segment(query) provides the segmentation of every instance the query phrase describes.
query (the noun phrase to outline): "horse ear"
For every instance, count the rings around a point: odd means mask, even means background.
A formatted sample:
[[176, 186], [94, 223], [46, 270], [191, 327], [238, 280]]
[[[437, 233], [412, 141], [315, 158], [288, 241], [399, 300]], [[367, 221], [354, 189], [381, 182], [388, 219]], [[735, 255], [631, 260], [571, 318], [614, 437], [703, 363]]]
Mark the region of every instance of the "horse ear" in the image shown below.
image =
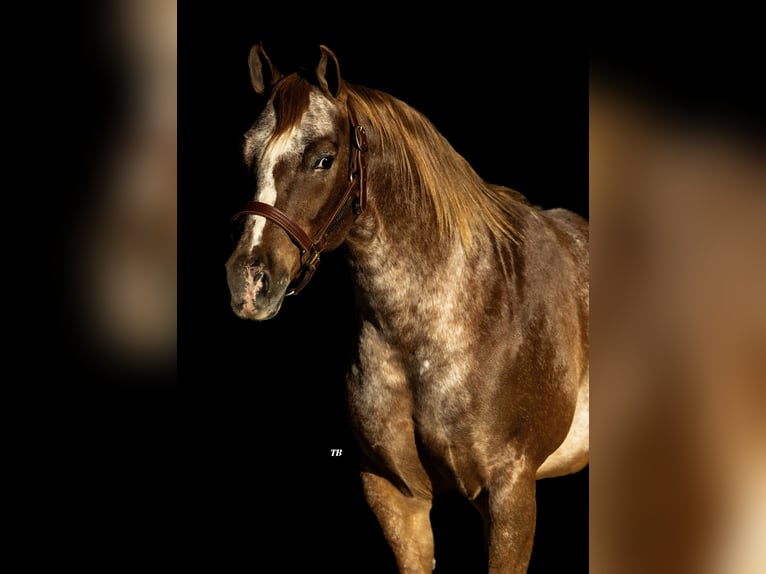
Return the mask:
[[277, 68], [273, 65], [264, 48], [261, 41], [251, 48], [249, 55], [249, 66], [251, 83], [256, 93], [260, 95], [264, 95], [268, 89], [281, 79], [282, 75]]
[[324, 45], [320, 45], [320, 59], [315, 70], [317, 79], [320, 87], [326, 95], [337, 98], [341, 90], [342, 82], [338, 61], [336, 56], [329, 48]]

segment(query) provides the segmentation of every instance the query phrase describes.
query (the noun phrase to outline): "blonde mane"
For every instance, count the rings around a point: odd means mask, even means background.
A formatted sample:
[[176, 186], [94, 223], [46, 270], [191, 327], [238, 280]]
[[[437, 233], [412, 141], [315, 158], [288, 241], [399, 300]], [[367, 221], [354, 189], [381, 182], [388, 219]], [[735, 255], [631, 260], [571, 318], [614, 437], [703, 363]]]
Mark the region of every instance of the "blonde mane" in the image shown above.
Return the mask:
[[348, 85], [348, 103], [379, 138], [382, 154], [392, 154], [395, 158], [393, 164], [399, 172], [392, 175], [412, 192], [400, 207], [416, 210], [420, 214], [429, 209], [434, 210], [440, 239], [451, 239], [456, 230], [465, 249], [469, 251], [476, 245], [477, 239], [489, 231], [490, 236], [507, 238], [517, 244], [522, 238], [521, 230], [514, 224], [521, 219], [521, 211], [529, 204], [521, 194], [511, 189], [485, 182], [424, 115], [407, 104], [386, 93], [364, 87]]

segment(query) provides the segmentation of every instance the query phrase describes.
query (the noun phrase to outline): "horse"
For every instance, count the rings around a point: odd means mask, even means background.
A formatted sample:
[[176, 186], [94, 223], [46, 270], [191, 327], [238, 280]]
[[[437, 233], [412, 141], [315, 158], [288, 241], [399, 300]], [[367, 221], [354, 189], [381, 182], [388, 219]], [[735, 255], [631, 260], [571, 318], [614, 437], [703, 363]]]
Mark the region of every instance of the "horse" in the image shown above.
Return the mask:
[[484, 181], [423, 114], [388, 93], [344, 81], [336, 54], [320, 44], [317, 64], [283, 76], [259, 41], [248, 54], [252, 89], [267, 100], [264, 109], [243, 138], [244, 165], [254, 175], [255, 195], [234, 216], [243, 230], [225, 266], [233, 313], [242, 319], [260, 321], [275, 317], [287, 296], [298, 294], [313, 277], [322, 254], [343, 246], [354, 291], [356, 327], [346, 379], [349, 418], [361, 455], [361, 488], [403, 573], [426, 573], [435, 568], [434, 543], [429, 514], [436, 495], [458, 491], [476, 507], [483, 518], [489, 573], [526, 573], [536, 526], [536, 480], [579, 472], [589, 462], [589, 231], [586, 219], [566, 209], [536, 207], [516, 190]]

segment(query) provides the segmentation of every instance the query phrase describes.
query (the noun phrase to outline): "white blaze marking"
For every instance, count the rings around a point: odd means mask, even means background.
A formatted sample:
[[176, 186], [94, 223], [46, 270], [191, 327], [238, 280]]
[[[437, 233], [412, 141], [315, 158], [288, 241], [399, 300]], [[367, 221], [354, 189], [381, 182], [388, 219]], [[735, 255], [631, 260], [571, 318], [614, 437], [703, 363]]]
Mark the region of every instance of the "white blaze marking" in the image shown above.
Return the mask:
[[[278, 136], [263, 155], [258, 180], [258, 190], [256, 194], [256, 200], [273, 206], [276, 202], [277, 196], [276, 183], [274, 179], [274, 171], [277, 164], [282, 157], [299, 151], [298, 145], [301, 141], [300, 130], [294, 128], [291, 130]], [[251, 249], [261, 244], [262, 236], [266, 221], [264, 217], [256, 216], [253, 231], [251, 237]]]
[[[245, 156], [258, 164], [258, 178], [255, 200], [274, 206], [277, 199], [277, 190], [274, 175], [275, 168], [283, 158], [300, 154], [310, 139], [332, 133], [334, 126], [332, 119], [333, 104], [317, 90], [311, 93], [309, 107], [297, 126], [271, 140], [277, 123], [274, 108], [271, 103], [264, 111], [254, 127], [246, 135], [244, 150]], [[254, 221], [250, 235], [250, 250], [261, 243], [266, 220], [263, 216], [254, 216], [250, 219]]]

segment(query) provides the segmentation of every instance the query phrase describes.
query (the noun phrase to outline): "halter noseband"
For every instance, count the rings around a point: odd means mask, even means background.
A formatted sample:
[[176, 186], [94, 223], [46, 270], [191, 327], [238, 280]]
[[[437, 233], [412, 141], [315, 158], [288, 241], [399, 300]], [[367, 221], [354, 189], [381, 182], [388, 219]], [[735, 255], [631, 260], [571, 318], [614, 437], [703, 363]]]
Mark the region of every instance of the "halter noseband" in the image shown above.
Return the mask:
[[301, 268], [298, 275], [286, 292], [286, 296], [294, 295], [304, 288], [314, 274], [319, 263], [320, 255], [323, 251], [331, 235], [347, 211], [349, 202], [353, 201], [354, 220], [366, 209], [366, 163], [364, 154], [368, 149], [367, 136], [364, 127], [357, 123], [350, 108], [348, 114], [352, 135], [351, 155], [349, 169], [349, 185], [329, 217], [312, 238], [283, 212], [270, 204], [257, 201], [248, 201], [241, 210], [234, 215], [232, 221], [246, 215], [260, 215], [280, 226], [288, 235], [300, 251]]

